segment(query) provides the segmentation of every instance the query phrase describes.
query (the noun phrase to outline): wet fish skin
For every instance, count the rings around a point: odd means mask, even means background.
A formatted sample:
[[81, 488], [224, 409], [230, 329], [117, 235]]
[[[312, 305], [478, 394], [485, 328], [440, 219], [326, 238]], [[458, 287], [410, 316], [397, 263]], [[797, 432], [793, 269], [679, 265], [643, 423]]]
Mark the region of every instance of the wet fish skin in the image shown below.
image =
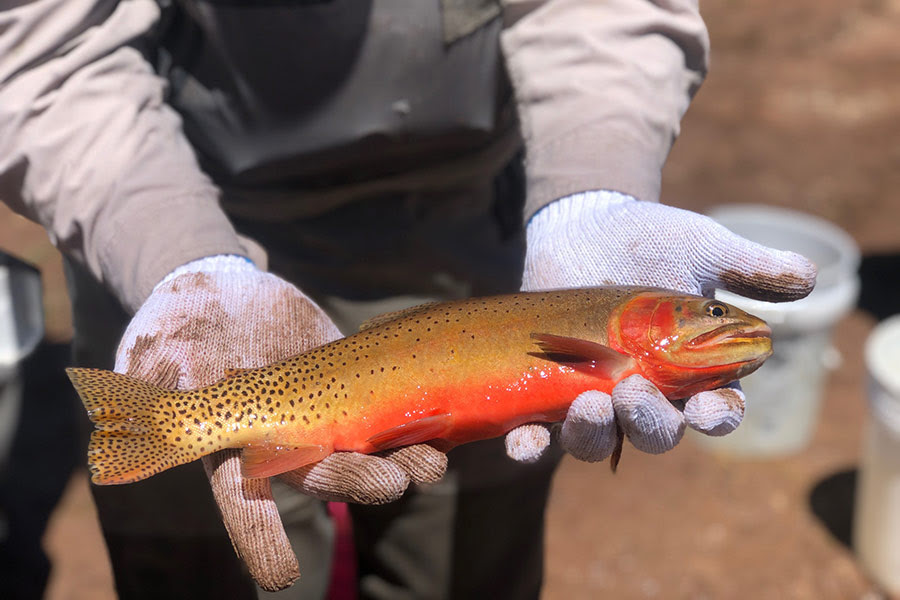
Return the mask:
[[335, 451], [372, 452], [425, 441], [443, 450], [471, 441], [499, 436], [523, 423], [559, 421], [576, 395], [591, 388], [609, 393], [617, 382], [636, 372], [648, 378], [673, 400], [725, 384], [756, 369], [772, 351], [768, 329], [760, 319], [718, 302], [659, 289], [634, 287], [603, 287], [514, 294], [425, 305], [379, 321], [350, 336], [262, 368], [230, 370], [220, 382], [195, 390], [169, 390], [123, 375], [96, 369], [67, 370], [95, 426], [87, 455], [95, 484], [130, 483], [225, 448], [243, 448], [244, 476], [262, 478], [315, 462]]

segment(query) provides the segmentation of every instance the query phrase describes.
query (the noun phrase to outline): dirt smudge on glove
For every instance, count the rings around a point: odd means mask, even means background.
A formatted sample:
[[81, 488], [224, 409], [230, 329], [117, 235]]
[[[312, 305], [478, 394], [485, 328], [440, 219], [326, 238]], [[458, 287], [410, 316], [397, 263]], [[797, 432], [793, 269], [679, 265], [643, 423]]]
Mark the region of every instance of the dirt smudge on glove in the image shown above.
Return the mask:
[[715, 391], [715, 392], [728, 409], [734, 412], [738, 412], [742, 415], [744, 414], [745, 406], [744, 398], [738, 391], [728, 388], [722, 388]]
[[221, 322], [213, 318], [204, 316], [192, 318], [172, 333], [170, 338], [190, 342], [201, 341], [208, 338], [211, 331], [222, 328]]
[[798, 300], [807, 296], [812, 290], [815, 284], [815, 276], [809, 277], [803, 277], [793, 273], [784, 273], [776, 275], [768, 273], [758, 273], [748, 274], [735, 270], [728, 270], [721, 273], [719, 278], [727, 290], [758, 300], [774, 302]]
[[177, 363], [167, 359], [152, 359], [158, 349], [161, 335], [157, 333], [152, 335], [138, 336], [133, 347], [128, 352], [128, 363], [125, 374], [145, 380], [161, 387], [172, 389], [177, 387], [181, 371]]
[[296, 289], [286, 286], [277, 290], [272, 304], [267, 309], [272, 318], [261, 319], [256, 325], [256, 339], [268, 340], [258, 348], [259, 354], [257, 358], [261, 366], [278, 361], [332, 341], [340, 337], [340, 333], [336, 327], [332, 327], [333, 331], [329, 331], [330, 321], [327, 315], [310, 300], [298, 293]]
[[145, 374], [142, 378], [161, 387], [169, 389], [177, 389], [181, 373], [181, 369], [175, 361], [163, 359], [154, 364], [151, 370]]
[[174, 279], [169, 283], [169, 288], [172, 293], [178, 293], [182, 291], [202, 290], [216, 293], [217, 289], [210, 276], [205, 273], [188, 273]]
[[127, 373], [131, 375], [140, 371], [140, 367], [143, 363], [145, 357], [148, 352], [153, 352], [157, 346], [160, 333], [149, 335], [138, 335], [132, 348], [128, 350], [128, 360]]

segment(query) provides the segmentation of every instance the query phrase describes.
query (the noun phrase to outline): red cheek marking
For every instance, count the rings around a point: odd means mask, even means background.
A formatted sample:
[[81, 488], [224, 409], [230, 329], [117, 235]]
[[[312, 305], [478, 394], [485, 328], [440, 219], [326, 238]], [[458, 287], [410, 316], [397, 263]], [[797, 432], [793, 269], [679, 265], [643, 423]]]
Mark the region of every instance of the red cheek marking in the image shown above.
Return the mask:
[[609, 344], [612, 348], [641, 360], [650, 357], [649, 351], [652, 346], [650, 341], [651, 327], [652, 322], [659, 298], [654, 296], [638, 296], [626, 303], [610, 320], [607, 329]]
[[[680, 398], [697, 386], [686, 387], [684, 379], [692, 374], [672, 364], [667, 359], [668, 345], [676, 343], [678, 316], [675, 311], [675, 302], [662, 299], [658, 296], [648, 295], [635, 298], [623, 306], [620, 312], [611, 319], [608, 328], [609, 345], [616, 350], [630, 355], [638, 360], [640, 368], [640, 374], [653, 383], [669, 398]], [[721, 373], [711, 372], [703, 376], [704, 381], [721, 377]]]

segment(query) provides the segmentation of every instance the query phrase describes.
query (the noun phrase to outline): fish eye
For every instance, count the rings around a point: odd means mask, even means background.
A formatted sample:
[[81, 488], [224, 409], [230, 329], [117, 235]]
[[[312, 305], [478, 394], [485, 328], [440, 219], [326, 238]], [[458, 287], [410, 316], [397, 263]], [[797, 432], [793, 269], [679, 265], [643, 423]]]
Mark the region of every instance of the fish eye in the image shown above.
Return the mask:
[[722, 303], [718, 302], [711, 302], [705, 306], [705, 310], [708, 315], [714, 317], [722, 317], [728, 315], [728, 309], [726, 305]]

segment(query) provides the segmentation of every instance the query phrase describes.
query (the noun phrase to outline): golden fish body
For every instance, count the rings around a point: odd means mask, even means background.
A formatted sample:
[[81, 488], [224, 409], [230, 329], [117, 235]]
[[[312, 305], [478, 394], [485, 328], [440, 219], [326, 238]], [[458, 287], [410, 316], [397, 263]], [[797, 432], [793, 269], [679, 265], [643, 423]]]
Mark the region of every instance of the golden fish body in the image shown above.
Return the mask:
[[[132, 378], [103, 370], [73, 369], [68, 371], [96, 427], [88, 452], [95, 483], [128, 483], [225, 448], [243, 448], [245, 476], [269, 476], [320, 460], [334, 451], [372, 452], [425, 441], [443, 450], [470, 441], [498, 436], [523, 423], [562, 420], [571, 401], [582, 391], [593, 389], [609, 392], [618, 381], [637, 372], [649, 378], [671, 398], [680, 398], [730, 381], [755, 369], [771, 352], [767, 326], [758, 319], [722, 303], [649, 288], [605, 287], [516, 294], [424, 305], [367, 327], [358, 333], [262, 368], [232, 371], [221, 381], [198, 390], [166, 390]], [[710, 306], [725, 310], [727, 314], [711, 315]]]

